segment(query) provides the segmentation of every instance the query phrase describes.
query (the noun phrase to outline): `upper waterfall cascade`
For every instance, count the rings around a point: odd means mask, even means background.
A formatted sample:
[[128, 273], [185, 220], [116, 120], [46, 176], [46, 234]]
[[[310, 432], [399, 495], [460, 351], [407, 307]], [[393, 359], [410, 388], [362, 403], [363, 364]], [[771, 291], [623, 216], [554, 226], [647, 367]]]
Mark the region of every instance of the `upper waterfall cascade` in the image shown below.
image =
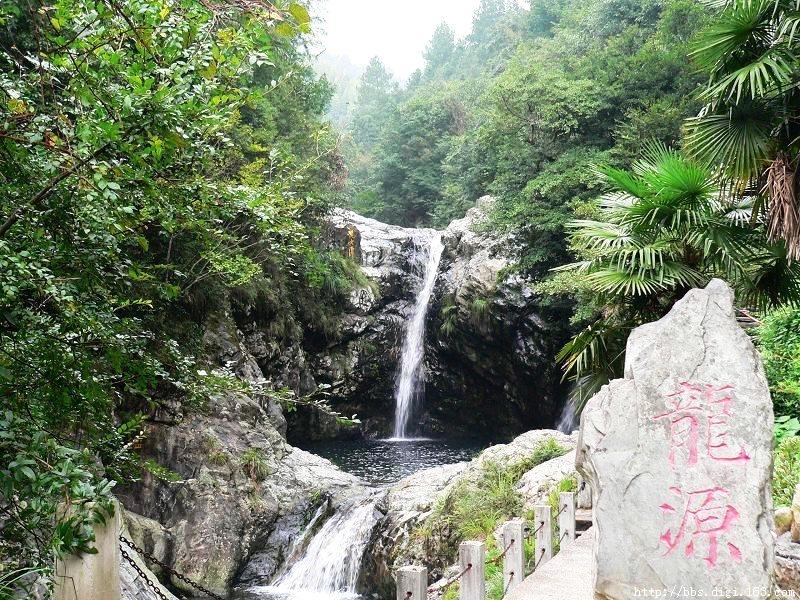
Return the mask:
[[[433, 232], [425, 252], [425, 263], [422, 284], [418, 292], [413, 312], [407, 326], [401, 357], [399, 373], [396, 380], [395, 395], [396, 406], [395, 415], [394, 438], [406, 439], [415, 406], [424, 392], [424, 357], [425, 327], [428, 308], [434, 287], [444, 247], [441, 232]], [[418, 262], [422, 263], [422, 256]]]

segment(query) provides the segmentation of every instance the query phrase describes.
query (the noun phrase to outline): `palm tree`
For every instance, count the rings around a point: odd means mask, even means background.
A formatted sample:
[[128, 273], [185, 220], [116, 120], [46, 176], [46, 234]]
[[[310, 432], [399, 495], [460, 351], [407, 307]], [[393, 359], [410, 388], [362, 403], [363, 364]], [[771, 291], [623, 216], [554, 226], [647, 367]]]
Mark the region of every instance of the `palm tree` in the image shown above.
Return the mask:
[[766, 217], [768, 236], [772, 241], [785, 240], [789, 259], [800, 260], [800, 207], [798, 203], [797, 175], [800, 159], [800, 61], [797, 53], [800, 42], [800, 0], [706, 0], [706, 4], [721, 10], [712, 25], [699, 36], [692, 55], [700, 67], [709, 73], [709, 81], [701, 96], [707, 103], [699, 116], [688, 121], [686, 142], [689, 153], [706, 163], [723, 169], [730, 180], [730, 190], [741, 195], [751, 194], [756, 198], [754, 218]]
[[625, 341], [632, 328], [644, 322], [660, 318], [690, 288], [704, 285], [713, 277], [723, 277], [734, 286], [740, 303], [761, 308], [797, 301], [800, 297], [800, 265], [789, 262], [785, 244], [768, 242], [762, 227], [752, 223], [752, 198], [740, 196], [730, 200], [711, 170], [674, 150], [653, 144], [629, 172], [607, 167], [598, 170], [612, 190], [600, 199], [595, 219], [569, 222], [571, 246], [581, 260], [555, 270], [569, 272], [595, 303], [597, 317], [563, 348], [558, 358], [564, 363], [565, 375], [575, 383], [572, 401], [579, 407], [609, 379], [622, 373]]

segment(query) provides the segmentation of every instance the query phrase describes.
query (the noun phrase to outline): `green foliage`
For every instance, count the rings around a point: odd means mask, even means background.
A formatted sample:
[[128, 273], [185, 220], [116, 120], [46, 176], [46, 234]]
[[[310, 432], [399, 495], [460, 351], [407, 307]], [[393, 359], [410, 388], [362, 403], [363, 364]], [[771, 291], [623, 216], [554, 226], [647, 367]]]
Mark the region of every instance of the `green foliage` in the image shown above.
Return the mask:
[[476, 11], [471, 34], [459, 42], [446, 27], [439, 27], [429, 43], [424, 72], [405, 89], [384, 95], [379, 112], [356, 104], [355, 115], [369, 115], [373, 134], [368, 145], [358, 141], [350, 159], [350, 202], [356, 211], [398, 224], [445, 226], [450, 220], [461, 217], [477, 198], [489, 193], [498, 199], [490, 228], [516, 230], [520, 257], [516, 268], [534, 276], [546, 277], [548, 269], [569, 260], [563, 230], [575, 207], [597, 196], [599, 187], [591, 165], [602, 163], [626, 167], [643, 149], [643, 141], [652, 137], [669, 144], [678, 143], [683, 119], [695, 113], [701, 104], [691, 95], [701, 80], [686, 60], [689, 38], [706, 22], [706, 10], [698, 3], [686, 0], [636, 2], [617, 0], [589, 3], [578, 0], [531, 2], [528, 12], [503, 0], [484, 0]]
[[543, 463], [566, 454], [568, 450], [553, 438], [547, 438], [537, 445], [530, 456], [514, 464], [509, 468], [512, 478], [519, 480], [526, 472]]
[[5, 564], [0, 567], [0, 599], [5, 600], [15, 600], [20, 597], [20, 593], [28, 593], [33, 581], [42, 573], [41, 569], [24, 568], [20, 569], [7, 569]]
[[522, 498], [516, 490], [516, 484], [519, 478], [509, 469], [505, 469], [495, 463], [484, 463], [480, 479], [475, 483], [465, 482], [451, 495], [452, 501], [447, 515], [456, 525], [456, 530], [460, 539], [489, 539], [496, 526], [503, 521], [518, 515], [522, 507]]
[[756, 206], [765, 210], [770, 240], [785, 240], [790, 258], [800, 259], [800, 222], [797, 211], [797, 185], [795, 178], [800, 150], [797, 116], [800, 111], [800, 96], [793, 84], [798, 66], [797, 6], [788, 0], [748, 0], [741, 2], [726, 2], [717, 5], [720, 9], [711, 23], [696, 40], [692, 55], [701, 69], [710, 75], [701, 97], [707, 104], [701, 113], [688, 124], [687, 144], [693, 153], [710, 164], [722, 166], [730, 180], [730, 188], [743, 195], [762, 196]]
[[599, 316], [563, 348], [558, 358], [564, 362], [565, 371], [576, 384], [574, 399], [579, 406], [607, 380], [621, 372], [627, 335], [634, 326], [661, 317], [689, 288], [705, 285], [713, 276], [723, 277], [733, 284], [740, 300], [750, 306], [769, 307], [800, 299], [800, 273], [796, 264], [788, 262], [785, 251], [767, 242], [763, 229], [752, 223], [752, 204], [727, 198], [721, 192], [718, 181], [709, 170], [673, 150], [653, 145], [630, 172], [606, 167], [599, 170], [612, 190], [600, 200], [597, 218], [569, 222], [572, 246], [580, 261], [557, 268], [572, 273], [593, 294]]
[[790, 506], [796, 485], [800, 482], [800, 437], [786, 437], [777, 447], [774, 452], [773, 483], [773, 498], [775, 506]]
[[800, 419], [786, 415], [775, 417], [774, 433], [776, 446], [778, 445], [785, 439], [800, 434]]
[[469, 308], [470, 316], [474, 324], [479, 327], [484, 327], [487, 325], [490, 314], [491, 305], [489, 299], [477, 297], [471, 301]]
[[768, 381], [776, 415], [786, 415], [791, 417], [800, 418], [800, 309], [785, 308], [773, 312], [765, 317], [756, 334]]
[[[113, 480], [136, 477], [144, 467], [159, 477], [172, 477], [154, 464], [142, 464], [133, 451], [145, 422], [161, 409], [196, 410], [210, 393], [237, 386], [231, 373], [204, 373], [193, 356], [202, 349], [202, 324], [211, 312], [222, 309], [237, 290], [253, 286], [266, 305], [277, 300], [264, 290], [274, 283], [289, 318], [275, 329], [321, 329], [324, 336], [336, 332], [335, 314], [354, 269], [336, 257], [318, 252], [314, 242], [317, 224], [341, 182], [342, 167], [333, 133], [319, 122], [331, 89], [314, 75], [300, 49], [308, 29], [308, 11], [296, 2], [269, 9], [259, 2], [242, 11], [224, 3], [181, 2], [58, 0], [49, 4], [11, 0], [0, 4], [0, 320], [0, 392], [7, 410], [0, 449], [3, 470], [0, 504], [14, 514], [1, 520], [3, 564], [51, 569], [53, 552], [91, 552], [91, 522], [105, 513]], [[316, 311], [329, 295], [336, 297], [325, 314]], [[72, 511], [58, 513], [59, 501], [74, 505]]]
[[[437, 556], [427, 556], [428, 561], [438, 560], [449, 564], [459, 542], [466, 540], [485, 540], [487, 547], [487, 559], [491, 560], [503, 552], [497, 545], [493, 534], [503, 521], [522, 516], [523, 498], [516, 488], [522, 476], [535, 466], [564, 454], [568, 451], [552, 438], [547, 438], [537, 445], [529, 456], [505, 466], [491, 461], [484, 462], [479, 473], [458, 482], [444, 499], [434, 508], [433, 513], [422, 526], [412, 532], [413, 536], [427, 540], [435, 539]], [[487, 596], [500, 600], [503, 596], [503, 586], [502, 563], [486, 565]], [[533, 556], [532, 540], [525, 540], [525, 556]], [[445, 592], [445, 597], [453, 597], [451, 590], [458, 590], [457, 582]], [[558, 490], [565, 491], [570, 485], [566, 480], [559, 483]]]
[[241, 467], [250, 478], [254, 481], [263, 481], [269, 474], [269, 464], [263, 452], [260, 448], [250, 447], [241, 454], [239, 461]]
[[208, 459], [213, 465], [222, 466], [228, 464], [231, 458], [228, 452], [226, 451], [218, 437], [210, 431], [204, 433], [203, 441], [204, 451], [205, 451]]
[[5, 459], [0, 474], [0, 493], [3, 499], [3, 536], [0, 545], [0, 557], [5, 568], [12, 570], [30, 568], [29, 562], [37, 562], [42, 566], [51, 560], [51, 552], [59, 556], [95, 552], [91, 545], [94, 540], [93, 524], [103, 522], [114, 513], [111, 491], [115, 482], [103, 479], [92, 454], [61, 445], [29, 419], [24, 419], [7, 410], [0, 415], [0, 455]]
[[440, 332], [447, 338], [451, 338], [455, 333], [458, 327], [459, 313], [459, 309], [454, 298], [448, 297], [442, 302]]
[[[549, 493], [547, 499], [547, 503], [551, 510], [553, 523], [558, 523], [558, 516], [561, 509], [560, 500], [560, 493], [565, 492], [576, 492], [577, 488], [577, 479], [574, 475], [561, 480]], [[552, 541], [554, 554], [558, 553], [561, 541], [557, 527], [553, 528], [553, 537]]]
[[180, 482], [184, 480], [181, 475], [159, 464], [153, 460], [149, 459], [142, 461], [141, 467], [148, 472], [154, 477], [159, 480], [172, 483]]
[[523, 475], [535, 466], [566, 453], [566, 449], [549, 437], [536, 447], [530, 456], [509, 465], [502, 465], [489, 461], [485, 462], [476, 478], [463, 480], [456, 485], [442, 504], [436, 507], [433, 515], [425, 530], [418, 530], [413, 533], [418, 536], [430, 536], [446, 530], [450, 536], [448, 543], [448, 551], [454, 549], [460, 541], [468, 539], [486, 540], [490, 550], [495, 547], [491, 535], [503, 521], [520, 516], [523, 503], [523, 498], [515, 488]]

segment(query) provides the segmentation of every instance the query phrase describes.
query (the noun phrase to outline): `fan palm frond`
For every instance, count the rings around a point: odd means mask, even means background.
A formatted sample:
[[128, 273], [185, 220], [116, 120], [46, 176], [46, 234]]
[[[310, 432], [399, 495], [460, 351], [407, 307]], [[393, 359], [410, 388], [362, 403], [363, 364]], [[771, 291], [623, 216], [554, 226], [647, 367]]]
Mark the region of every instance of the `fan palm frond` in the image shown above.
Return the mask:
[[771, 46], [774, 32], [771, 20], [774, 13], [773, 0], [740, 0], [736, 2], [728, 4], [709, 28], [700, 35], [690, 55], [702, 69], [712, 72], [720, 68], [720, 63], [724, 63], [731, 57], [741, 55], [742, 50], [766, 49]]
[[777, 242], [768, 246], [760, 253], [748, 262], [748, 275], [737, 282], [737, 295], [741, 297], [745, 304], [761, 310], [769, 309], [784, 305], [800, 306], [800, 263], [789, 258], [786, 246], [783, 242]]
[[619, 169], [608, 166], [601, 166], [596, 169], [597, 174], [611, 187], [635, 198], [639, 198], [646, 194], [647, 190], [644, 186], [643, 182], [632, 173]]
[[773, 94], [777, 91], [784, 89], [791, 81], [796, 69], [794, 60], [779, 51], [769, 49], [760, 57], [725, 74], [703, 91], [701, 97], [707, 100], [721, 98], [739, 103], [743, 98], [754, 100]]
[[622, 225], [612, 222], [606, 222], [587, 220], [576, 220], [567, 223], [566, 228], [575, 230], [571, 239], [576, 246], [589, 250], [605, 251], [621, 248], [635, 242], [630, 230]]
[[570, 340], [559, 352], [557, 360], [564, 363], [564, 379], [574, 382], [569, 398], [578, 414], [586, 402], [593, 395], [622, 369], [627, 338], [635, 323], [626, 320], [620, 321], [604, 319], [592, 323]]
[[759, 176], [770, 157], [772, 145], [772, 134], [776, 121], [776, 117], [765, 103], [746, 101], [731, 107], [723, 114], [707, 114], [686, 120], [686, 140], [687, 148], [691, 155], [711, 167], [723, 166], [727, 174], [737, 179], [753, 179]]

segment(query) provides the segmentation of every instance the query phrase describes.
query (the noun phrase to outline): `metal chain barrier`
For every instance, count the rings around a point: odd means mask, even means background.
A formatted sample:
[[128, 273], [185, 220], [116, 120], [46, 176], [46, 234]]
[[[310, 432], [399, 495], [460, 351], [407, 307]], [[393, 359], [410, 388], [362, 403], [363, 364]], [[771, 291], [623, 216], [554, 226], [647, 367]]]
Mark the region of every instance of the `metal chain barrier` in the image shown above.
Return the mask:
[[121, 556], [130, 564], [140, 577], [154, 593], [157, 596], [162, 600], [170, 600], [163, 593], [157, 584], [152, 581], [139, 566], [136, 562], [127, 552], [124, 546], [120, 543], [120, 548]]
[[429, 587], [427, 590], [428, 593], [438, 592], [437, 591], [443, 592], [454, 583], [459, 580], [471, 569], [473, 565], [469, 563], [466, 568], [459, 573], [448, 580], [443, 584], [435, 584]]
[[505, 556], [513, 545], [514, 545], [515, 541], [513, 538], [509, 543], [502, 552], [502, 553], [493, 559], [486, 561], [486, 565], [499, 563]]
[[505, 597], [513, 580], [515, 575], [515, 571], [511, 571], [509, 574], [509, 579], [506, 585], [505, 586], [503, 593], [503, 597]]
[[[531, 557], [526, 566], [526, 571], [530, 569], [529, 573], [535, 572], [541, 562], [535, 563], [535, 555]], [[542, 549], [539, 557], [539, 561], [543, 558], [545, 553], [545, 549]], [[530, 568], [533, 563], [533, 569]]]
[[[125, 537], [120, 534], [119, 540], [126, 544], [140, 555], [144, 559], [152, 563], [157, 565], [170, 575], [184, 582], [199, 591], [216, 600], [226, 600], [225, 598], [209, 590], [200, 584], [191, 580], [185, 576], [179, 573], [173, 568], [157, 559], [143, 550]], [[166, 599], [159, 591], [159, 595], [166, 600]], [[132, 561], [128, 555], [127, 560]], [[137, 567], [137, 571], [142, 572]]]

